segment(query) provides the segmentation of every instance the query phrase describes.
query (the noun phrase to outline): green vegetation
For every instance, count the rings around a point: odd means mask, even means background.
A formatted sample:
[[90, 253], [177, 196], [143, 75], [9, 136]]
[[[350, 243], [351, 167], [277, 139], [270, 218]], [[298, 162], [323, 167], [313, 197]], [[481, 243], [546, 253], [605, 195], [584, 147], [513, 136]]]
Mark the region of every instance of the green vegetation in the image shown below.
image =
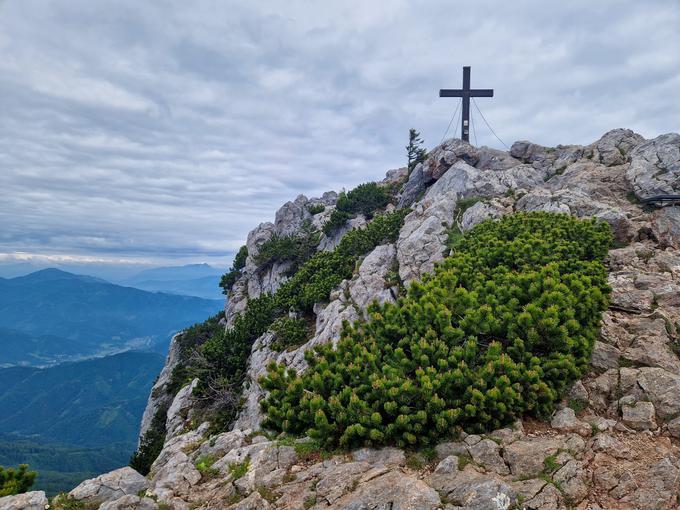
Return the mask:
[[260, 246], [255, 261], [257, 265], [264, 268], [278, 262], [290, 262], [291, 266], [287, 274], [293, 274], [299, 266], [309, 259], [316, 251], [319, 241], [320, 233], [314, 230], [310, 222], [306, 222], [302, 227], [300, 235], [294, 236], [280, 236], [275, 234]]
[[318, 214], [325, 211], [325, 205], [320, 203], [318, 204], [312, 204], [307, 207], [308, 212], [313, 215]]
[[166, 433], [166, 419], [167, 411], [169, 406], [165, 405], [158, 409], [153, 418], [149, 428], [141, 440], [139, 448], [134, 452], [129, 461], [129, 465], [141, 474], [146, 475], [149, 473], [151, 466], [160, 453], [163, 447]]
[[242, 477], [247, 473], [249, 465], [249, 459], [247, 459], [240, 463], [232, 463], [228, 465], [229, 472], [232, 478], [232, 480], [236, 480]]
[[102, 502], [96, 500], [87, 501], [81, 500], [77, 500], [69, 496], [65, 493], [61, 492], [53, 499], [51, 508], [54, 510], [97, 510]]
[[426, 446], [455, 433], [459, 427], [475, 433], [496, 429], [523, 415], [549, 416], [555, 402], [586, 369], [609, 292], [603, 260], [613, 239], [607, 223], [546, 213], [525, 213], [481, 224], [451, 244], [453, 253], [421, 282], [414, 282], [396, 304], [371, 305], [369, 322], [346, 325], [336, 348], [331, 344], [321, 345], [305, 354], [310, 367], [302, 376], [282, 365], [272, 364], [260, 383], [271, 393], [261, 404], [267, 415], [265, 427], [295, 435], [308, 435], [328, 447], [389, 444]]
[[408, 173], [410, 174], [418, 163], [424, 162], [427, 157], [427, 152], [423, 145], [423, 141], [420, 137], [420, 133], [413, 128], [409, 129], [409, 142], [406, 147], [407, 153], [407, 163]]
[[330, 235], [335, 231], [342, 227], [350, 219], [355, 217], [359, 214], [363, 215], [368, 219], [372, 218], [375, 212], [385, 207], [390, 202], [390, 194], [386, 189], [373, 182], [369, 182], [360, 185], [346, 193], [344, 192], [340, 193], [336, 206], [331, 215], [327, 223], [323, 226], [323, 231], [326, 235]]
[[203, 455], [196, 460], [195, 465], [196, 469], [201, 473], [203, 479], [206, 480], [212, 479], [218, 476], [220, 473], [218, 469], [212, 467], [216, 460], [215, 456], [211, 455]]
[[28, 464], [19, 464], [18, 469], [10, 468], [6, 469], [0, 466], [0, 497], [10, 495], [14, 495], [26, 492], [32, 486], [37, 475], [37, 473], [33, 471], [28, 471]]
[[290, 347], [296, 347], [302, 345], [307, 339], [310, 333], [310, 324], [303, 318], [285, 316], [275, 320], [270, 327], [271, 331], [275, 333], [276, 338], [272, 346], [273, 350], [282, 351]]
[[[182, 332], [177, 338], [180, 361], [172, 372], [169, 383], [165, 389], [165, 393], [170, 397], [174, 396], [186, 383], [192, 379], [190, 359], [194, 352], [216, 334], [220, 334], [225, 328], [219, 322], [225, 316], [223, 311], [201, 323], [195, 324]], [[166, 433], [166, 417], [169, 403], [158, 408], [147, 431], [143, 437], [138, 448], [130, 458], [129, 465], [143, 475], [148, 474], [152, 464], [162, 449]]]
[[[172, 375], [169, 394], [173, 394], [194, 377], [198, 377], [200, 382], [195, 392], [203, 412], [210, 420], [215, 431], [226, 429], [235, 417], [241, 404], [240, 395], [252, 343], [266, 331], [273, 330], [277, 336], [276, 348], [282, 349], [305, 342], [308, 333], [307, 322], [310, 318], [314, 303], [327, 300], [331, 291], [345, 279], [351, 278], [358, 259], [380, 244], [395, 241], [408, 209], [376, 216], [365, 228], [351, 231], [344, 236], [334, 251], [316, 253], [299, 267], [296, 273], [280, 287], [275, 294], [265, 294], [249, 301], [246, 310], [234, 318], [232, 327], [226, 330], [219, 324], [219, 315], [184, 332], [180, 338], [181, 360]], [[143, 473], [147, 472], [159, 451], [160, 438], [165, 434], [163, 423], [165, 412], [161, 411], [155, 425], [142, 442], [142, 448], [133, 456], [134, 467]], [[295, 312], [299, 318], [293, 319], [289, 317], [290, 312]]]
[[247, 246], [242, 246], [237, 253], [232, 264], [232, 266], [229, 271], [222, 276], [219, 285], [223, 290], [223, 294], [228, 295], [229, 291], [240, 275], [241, 271], [245, 265], [246, 259], [248, 255]]

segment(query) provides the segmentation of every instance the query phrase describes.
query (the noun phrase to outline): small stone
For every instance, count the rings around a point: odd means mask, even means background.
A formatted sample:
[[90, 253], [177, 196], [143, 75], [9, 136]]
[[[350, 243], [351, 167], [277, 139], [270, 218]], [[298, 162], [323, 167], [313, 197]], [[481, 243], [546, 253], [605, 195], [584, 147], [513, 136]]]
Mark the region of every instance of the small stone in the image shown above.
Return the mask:
[[403, 465], [405, 462], [405, 456], [404, 451], [397, 448], [392, 448], [391, 447], [378, 449], [370, 448], [363, 448], [352, 452], [352, 457], [355, 461], [364, 462], [375, 465]]
[[632, 428], [639, 431], [652, 429], [656, 429], [655, 412], [654, 405], [650, 402], [639, 401], [633, 405], [624, 405], [622, 408], [622, 419], [623, 423]]
[[11, 495], [0, 497], [0, 510], [44, 510], [48, 505], [48, 501], [44, 491], [32, 491], [16, 495]]
[[454, 474], [458, 473], [459, 460], [458, 456], [454, 455], [449, 455], [440, 462], [436, 467], [434, 472], [437, 474]]
[[475, 462], [492, 471], [501, 475], [509, 474], [510, 470], [503, 460], [500, 454], [500, 446], [492, 440], [488, 439], [484, 439], [469, 447], [469, 451], [472, 457]]
[[587, 437], [591, 434], [592, 430], [588, 424], [581, 421], [575, 416], [574, 410], [568, 407], [566, 407], [556, 412], [551, 421], [551, 426], [556, 429], [569, 432], [575, 432], [582, 436]]

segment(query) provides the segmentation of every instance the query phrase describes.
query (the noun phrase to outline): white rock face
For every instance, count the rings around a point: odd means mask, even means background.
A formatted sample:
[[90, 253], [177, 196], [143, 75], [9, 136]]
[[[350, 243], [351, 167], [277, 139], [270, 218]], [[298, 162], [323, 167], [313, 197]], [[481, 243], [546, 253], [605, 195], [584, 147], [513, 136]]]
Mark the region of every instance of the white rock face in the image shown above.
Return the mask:
[[149, 484], [148, 480], [133, 469], [129, 467], [124, 467], [104, 474], [92, 479], [86, 480], [80, 484], [69, 493], [70, 497], [77, 500], [94, 501], [102, 502], [109, 501], [113, 501], [126, 495], [137, 495], [137, 493], [148, 488]]
[[194, 400], [192, 394], [199, 381], [196, 377], [190, 384], [185, 386], [178, 392], [168, 410], [166, 418], [166, 441], [168, 441], [177, 435], [182, 432], [188, 414], [194, 404]]
[[643, 143], [634, 149], [631, 154], [631, 162], [626, 174], [633, 187], [637, 197], [641, 199], [664, 194], [680, 194], [680, 135], [675, 133], [668, 133]]
[[143, 414], [138, 441], [138, 446], [148, 430], [156, 413], [161, 406], [167, 404], [170, 397], [165, 394], [165, 389], [170, 380], [171, 375], [180, 358], [180, 348], [178, 338], [178, 333], [172, 338], [164, 365], [157, 380], [154, 384], [152, 388]]
[[259, 430], [263, 418], [259, 404], [264, 395], [258, 381], [260, 377], [266, 374], [266, 367], [273, 361], [286, 364], [300, 372], [308, 368], [303, 354], [316, 345], [339, 340], [344, 320], [351, 323], [361, 318], [357, 309], [363, 310], [374, 300], [382, 303], [395, 300], [392, 291], [385, 286], [385, 277], [394, 265], [396, 252], [395, 245], [387, 244], [375, 248], [363, 261], [359, 268], [358, 273], [350, 282], [343, 282], [340, 292], [335, 293], [335, 298], [326, 306], [317, 310], [315, 335], [301, 347], [282, 353], [277, 353], [270, 348], [275, 338], [272, 333], [265, 333], [253, 344], [244, 394], [245, 401], [234, 428]]
[[44, 491], [32, 491], [21, 494], [0, 497], [0, 510], [43, 510], [48, 506], [48, 501]]

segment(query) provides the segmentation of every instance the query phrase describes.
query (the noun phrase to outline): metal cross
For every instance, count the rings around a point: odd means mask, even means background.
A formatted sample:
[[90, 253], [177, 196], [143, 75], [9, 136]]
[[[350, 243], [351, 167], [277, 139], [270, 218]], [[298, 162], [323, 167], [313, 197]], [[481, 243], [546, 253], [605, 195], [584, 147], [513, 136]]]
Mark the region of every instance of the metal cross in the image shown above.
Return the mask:
[[470, 126], [469, 119], [470, 97], [493, 97], [493, 89], [470, 89], [470, 66], [463, 66], [463, 89], [440, 89], [439, 97], [462, 97], [462, 112], [461, 139], [469, 143], [469, 130]]

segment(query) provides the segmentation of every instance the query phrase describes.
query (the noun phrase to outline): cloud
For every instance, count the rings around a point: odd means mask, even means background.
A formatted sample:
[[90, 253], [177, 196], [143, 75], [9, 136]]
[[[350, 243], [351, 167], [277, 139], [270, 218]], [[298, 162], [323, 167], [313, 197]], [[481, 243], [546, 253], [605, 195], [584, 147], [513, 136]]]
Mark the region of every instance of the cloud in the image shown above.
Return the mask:
[[[402, 166], [408, 128], [417, 127], [431, 147], [439, 143], [456, 103], [438, 98], [437, 89], [461, 84], [461, 65], [472, 65], [472, 86], [495, 88], [495, 98], [477, 101], [484, 114], [505, 143], [524, 138], [548, 145], [592, 142], [609, 129], [628, 126], [649, 138], [678, 128], [680, 74], [680, 6], [672, 0], [551, 3], [537, 1], [454, 3], [444, 1], [408, 2], [209, 1], [177, 2], [10, 0], [0, 4], [0, 253], [6, 259], [26, 256], [165, 263], [216, 261], [226, 264], [257, 222], [273, 220], [275, 209], [301, 192], [310, 196], [380, 178], [387, 169]], [[478, 143], [501, 147], [472, 108]]]

